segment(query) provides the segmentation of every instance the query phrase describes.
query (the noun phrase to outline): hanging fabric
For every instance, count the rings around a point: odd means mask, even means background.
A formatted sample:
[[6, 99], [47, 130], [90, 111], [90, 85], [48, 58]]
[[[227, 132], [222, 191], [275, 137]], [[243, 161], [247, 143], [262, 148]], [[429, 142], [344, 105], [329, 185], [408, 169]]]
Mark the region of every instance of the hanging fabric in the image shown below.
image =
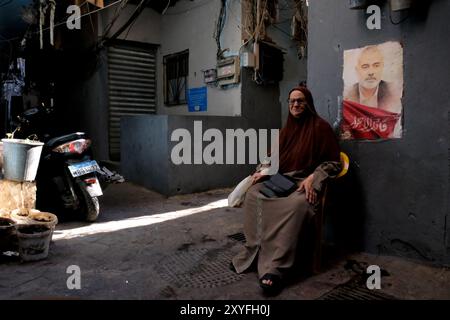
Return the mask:
[[54, 24], [56, 5], [56, 0], [39, 0], [39, 25], [40, 45], [40, 49], [43, 49], [44, 45], [44, 39], [43, 41], [44, 36], [43, 31], [44, 33], [44, 27], [46, 19], [47, 12], [49, 11], [49, 23], [50, 39], [50, 43], [53, 47], [54, 43]]
[[43, 27], [45, 23], [45, 16], [48, 6], [46, 2], [46, 0], [40, 0], [39, 5], [39, 26], [40, 44], [40, 49], [43, 49]]
[[54, 19], [55, 15], [56, 1], [54, 0], [49, 0], [50, 12], [50, 43], [53, 47], [54, 43]]

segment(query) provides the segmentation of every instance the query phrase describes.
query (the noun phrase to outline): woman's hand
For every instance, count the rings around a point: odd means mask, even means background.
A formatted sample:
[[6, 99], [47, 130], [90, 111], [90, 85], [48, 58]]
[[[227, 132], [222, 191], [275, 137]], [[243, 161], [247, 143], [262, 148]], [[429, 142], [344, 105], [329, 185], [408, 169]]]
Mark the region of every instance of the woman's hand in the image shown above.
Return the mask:
[[299, 192], [305, 191], [307, 201], [312, 204], [316, 203], [317, 199], [317, 193], [312, 186], [314, 177], [314, 174], [311, 174], [299, 184], [299, 188], [296, 190]]
[[257, 172], [253, 174], [252, 177], [253, 181], [252, 179], [253, 184], [257, 183], [260, 180], [265, 176], [259, 172]]

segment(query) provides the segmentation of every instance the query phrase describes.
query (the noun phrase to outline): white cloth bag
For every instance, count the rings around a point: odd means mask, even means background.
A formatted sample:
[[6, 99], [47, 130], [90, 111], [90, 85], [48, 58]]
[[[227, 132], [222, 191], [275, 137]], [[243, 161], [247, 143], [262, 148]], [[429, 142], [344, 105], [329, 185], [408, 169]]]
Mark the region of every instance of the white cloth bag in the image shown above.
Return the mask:
[[228, 197], [228, 206], [231, 207], [239, 207], [243, 202], [245, 198], [245, 195], [249, 188], [252, 186], [253, 182], [252, 176], [250, 175], [241, 181], [230, 194]]

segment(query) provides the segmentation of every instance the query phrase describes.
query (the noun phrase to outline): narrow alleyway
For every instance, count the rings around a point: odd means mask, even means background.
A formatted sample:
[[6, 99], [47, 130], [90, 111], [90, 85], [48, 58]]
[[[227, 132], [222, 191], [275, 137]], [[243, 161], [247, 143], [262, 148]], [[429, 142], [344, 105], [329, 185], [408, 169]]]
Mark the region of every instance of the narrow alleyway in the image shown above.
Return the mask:
[[[255, 272], [237, 276], [227, 269], [229, 260], [242, 244], [238, 236], [230, 237], [242, 232], [242, 209], [227, 208], [226, 198], [230, 190], [216, 190], [205, 193], [168, 198], [129, 183], [110, 186], [101, 200], [101, 216], [96, 224], [68, 222], [57, 225], [48, 259], [32, 263], [21, 263], [13, 258], [3, 257], [0, 266], [0, 299], [204, 299], [267, 299], [261, 293]], [[366, 299], [372, 293], [362, 284], [353, 284], [353, 290], [336, 292], [334, 296], [328, 293], [339, 285], [347, 283], [347, 288], [352, 286], [350, 280], [358, 280], [358, 273], [364, 272], [368, 265], [375, 264], [382, 268], [381, 290], [375, 290], [372, 297], [407, 299], [450, 299], [450, 269], [437, 268], [398, 258], [363, 254], [355, 254], [340, 259], [320, 275], [302, 279], [287, 288], [279, 296], [269, 299], [311, 299], [340, 297]], [[71, 264], [81, 268], [81, 290], [69, 290], [66, 283], [69, 276], [66, 271]]]

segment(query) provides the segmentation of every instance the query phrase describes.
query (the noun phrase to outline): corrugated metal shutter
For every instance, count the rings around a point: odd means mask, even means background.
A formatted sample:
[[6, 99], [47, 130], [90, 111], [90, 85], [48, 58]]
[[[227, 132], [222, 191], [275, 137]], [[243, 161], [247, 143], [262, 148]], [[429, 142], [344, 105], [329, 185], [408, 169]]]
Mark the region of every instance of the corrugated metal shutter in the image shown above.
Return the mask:
[[120, 120], [121, 116], [128, 115], [151, 114], [156, 112], [156, 49], [133, 46], [126, 44], [120, 44], [109, 47], [108, 51], [109, 79], [109, 144], [110, 156], [112, 160], [120, 160]]

